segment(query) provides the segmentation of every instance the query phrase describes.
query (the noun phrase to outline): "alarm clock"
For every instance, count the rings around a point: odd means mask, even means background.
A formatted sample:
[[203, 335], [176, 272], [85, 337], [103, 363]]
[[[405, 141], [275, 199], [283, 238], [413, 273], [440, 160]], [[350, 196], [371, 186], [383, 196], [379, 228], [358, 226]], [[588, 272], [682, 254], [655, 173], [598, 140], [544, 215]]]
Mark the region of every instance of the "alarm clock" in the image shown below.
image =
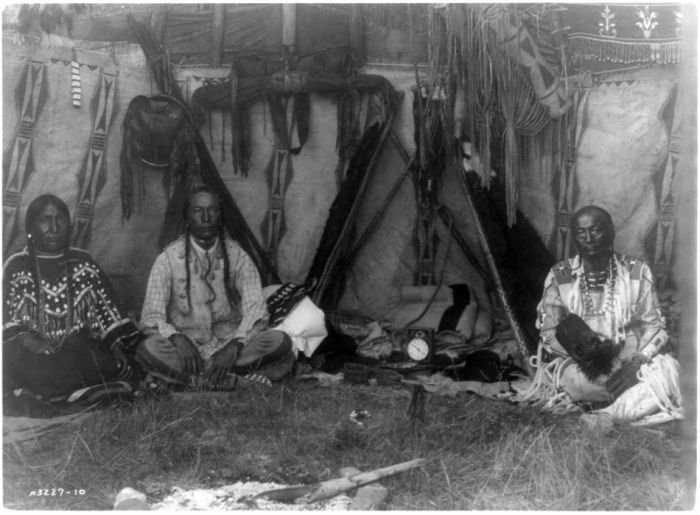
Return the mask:
[[432, 330], [426, 329], [408, 329], [404, 346], [404, 351], [406, 355], [411, 361], [418, 362], [425, 362], [430, 360], [433, 355], [433, 345]]

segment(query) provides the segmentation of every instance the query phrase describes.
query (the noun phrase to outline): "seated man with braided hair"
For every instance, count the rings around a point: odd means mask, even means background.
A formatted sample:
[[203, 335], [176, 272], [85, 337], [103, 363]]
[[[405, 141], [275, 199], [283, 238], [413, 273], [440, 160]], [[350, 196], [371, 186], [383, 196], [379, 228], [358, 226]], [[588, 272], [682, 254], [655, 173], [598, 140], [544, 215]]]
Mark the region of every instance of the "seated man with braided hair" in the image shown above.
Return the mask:
[[225, 230], [218, 195], [207, 186], [198, 186], [189, 194], [184, 210], [186, 232], [165, 248], [154, 263], [149, 277], [140, 324], [141, 329], [150, 336], [139, 345], [137, 352], [139, 363], [156, 378], [168, 384], [207, 389], [228, 389], [235, 385], [236, 377], [254, 373], [272, 380], [281, 379], [293, 369], [295, 358], [291, 338], [282, 331], [266, 329], [268, 314], [259, 274], [252, 260]]
[[[598, 206], [585, 206], [572, 215], [571, 228], [578, 254], [557, 264], [550, 271], [545, 281], [543, 296], [538, 306], [537, 328], [541, 331], [535, 384], [545, 376], [554, 377], [554, 384], [550, 385], [549, 396], [553, 397], [564, 392], [575, 402], [579, 401], [609, 405], [594, 412], [609, 417], [608, 422], [637, 420], [661, 412], [657, 419], [682, 417], [679, 383], [679, 365], [675, 359], [663, 353], [668, 339], [649, 266], [641, 260], [615, 253], [613, 249], [615, 230], [610, 214]], [[602, 420], [596, 416], [588, 416], [587, 421]]]
[[7, 259], [3, 272], [3, 385], [5, 413], [44, 416], [66, 407], [67, 399], [76, 407], [75, 399], [92, 402], [99, 397], [124, 397], [132, 393], [139, 376], [132, 352], [139, 338], [137, 326], [123, 314], [115, 301], [110, 283], [104, 273], [87, 252], [69, 246], [71, 229], [69, 210], [61, 199], [51, 194], [43, 194], [34, 199], [27, 208], [25, 219], [27, 247]]

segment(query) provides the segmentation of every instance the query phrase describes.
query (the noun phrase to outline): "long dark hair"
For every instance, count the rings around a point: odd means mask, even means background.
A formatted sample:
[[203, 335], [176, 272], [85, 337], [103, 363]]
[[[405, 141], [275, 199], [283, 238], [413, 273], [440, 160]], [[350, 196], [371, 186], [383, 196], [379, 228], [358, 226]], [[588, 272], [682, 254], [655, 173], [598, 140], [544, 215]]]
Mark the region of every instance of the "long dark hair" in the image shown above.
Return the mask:
[[[219, 194], [211, 187], [207, 185], [200, 185], [193, 188], [188, 194], [184, 204], [183, 217], [185, 220], [185, 230], [184, 234], [185, 242], [185, 258], [186, 284], [188, 311], [191, 312], [191, 275], [189, 266], [191, 251], [190, 232], [187, 218], [192, 198], [196, 195], [202, 193], [208, 194], [216, 198], [221, 208], [222, 203]], [[231, 304], [235, 303], [238, 297], [235, 293], [230, 283], [229, 277], [230, 273], [230, 261], [226, 246], [226, 237], [228, 233], [224, 220], [223, 210], [220, 210], [220, 214], [218, 231], [218, 235], [222, 251], [224, 266], [224, 284], [228, 302]], [[212, 301], [216, 298], [215, 292]], [[214, 290], [207, 284], [212, 291]]]
[[[41, 284], [41, 276], [38, 257], [33, 239], [31, 235], [32, 227], [37, 217], [49, 206], [53, 206], [62, 214], [66, 216], [70, 228], [70, 215], [69, 210], [65, 202], [55, 195], [47, 193], [36, 197], [28, 206], [25, 213], [25, 228], [27, 235], [27, 251], [33, 266], [34, 283], [38, 314], [40, 313], [44, 306], [42, 289]], [[67, 307], [66, 330], [69, 330], [72, 324], [72, 312], [73, 308], [72, 303], [73, 296], [72, 287], [72, 283], [68, 266], [68, 254], [65, 252], [62, 259], [62, 267], [65, 271], [67, 279], [66, 291], [67, 299]], [[39, 314], [39, 319], [40, 331], [44, 334], [44, 317]]]
[[31, 232], [31, 227], [36, 218], [40, 215], [45, 208], [49, 206], [55, 206], [60, 212], [66, 216], [70, 225], [70, 215], [69, 210], [65, 202], [55, 195], [48, 193], [36, 197], [27, 207], [25, 215], [25, 229], [28, 236]]

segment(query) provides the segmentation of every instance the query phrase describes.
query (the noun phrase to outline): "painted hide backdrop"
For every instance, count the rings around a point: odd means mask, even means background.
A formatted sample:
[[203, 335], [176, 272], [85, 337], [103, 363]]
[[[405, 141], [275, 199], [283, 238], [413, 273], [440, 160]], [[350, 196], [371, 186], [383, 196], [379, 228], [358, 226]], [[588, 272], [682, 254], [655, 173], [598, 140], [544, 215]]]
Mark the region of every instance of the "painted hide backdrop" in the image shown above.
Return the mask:
[[[69, 48], [37, 48], [3, 41], [3, 145], [4, 155], [3, 246], [5, 258], [25, 245], [24, 212], [29, 202], [42, 193], [54, 193], [68, 203], [73, 223], [73, 245], [89, 250], [110, 277], [119, 297], [130, 310], [137, 309], [141, 301], [149, 268], [158, 251], [157, 238], [166, 205], [159, 172], [145, 174], [150, 199], [128, 224], [122, 224], [119, 155], [121, 148], [121, 124], [128, 99], [138, 94], [150, 94], [150, 79], [146, 67], [130, 65], [140, 56], [113, 56], [77, 50], [74, 55]], [[81, 107], [75, 108], [72, 101], [72, 65], [73, 60], [79, 63]], [[27, 66], [29, 71], [28, 81], [18, 82]], [[78, 220], [82, 224], [79, 231], [75, 224]], [[23, 145], [28, 138], [32, 145]]]
[[573, 167], [555, 176], [538, 158], [531, 158], [527, 172], [522, 174], [520, 208], [532, 222], [558, 259], [573, 252], [568, 227], [570, 214], [586, 204], [597, 204], [610, 212], [616, 227], [615, 248], [620, 252], [644, 258], [653, 266], [660, 287], [666, 286], [673, 257], [675, 214], [678, 201], [677, 174], [680, 146], [680, 120], [683, 107], [678, 94], [678, 77], [662, 68], [628, 74], [611, 76], [583, 91], [576, 115], [576, 161]]
[[[120, 194], [120, 155], [124, 113], [133, 96], [157, 94], [139, 46], [132, 45], [115, 55], [65, 48], [40, 48], [7, 40], [3, 44], [4, 257], [25, 245], [23, 213], [28, 203], [39, 194], [51, 191], [68, 202], [74, 222], [74, 245], [88, 249], [111, 278], [121, 300], [135, 317], [139, 314], [147, 277], [156, 255], [167, 202], [163, 170], [143, 165], [145, 202], [137, 202], [135, 212], [127, 222], [122, 218]], [[553, 156], [530, 151], [522, 164], [518, 208], [535, 229], [556, 260], [570, 253], [569, 218], [578, 207], [593, 202], [611, 211], [617, 230], [616, 249], [648, 259], [655, 268], [660, 285], [666, 281], [673, 257], [679, 130], [677, 71], [660, 67], [611, 77], [583, 88], [574, 108], [577, 160], [564, 171], [544, 163]], [[292, 166], [282, 185], [281, 204], [286, 222], [276, 250], [278, 273], [282, 282], [303, 283], [314, 258], [331, 205], [339, 189], [336, 167], [337, 106], [333, 98], [311, 93], [308, 139], [298, 153], [291, 156]], [[416, 195], [412, 178], [407, 178], [349, 269], [339, 309], [358, 312], [376, 319], [391, 319], [401, 301], [401, 288], [415, 284], [417, 264], [414, 236], [416, 224]], [[232, 134], [229, 113], [209, 108], [199, 129], [220, 175], [253, 233], [262, 243], [264, 220], [270, 206], [270, 187], [265, 172], [276, 143], [267, 102], [256, 102], [249, 110], [251, 154], [249, 174], [234, 173], [231, 151]], [[433, 273], [444, 285], [467, 283], [474, 289], [480, 307], [490, 312], [497, 301], [440, 220], [436, 222], [438, 241]], [[408, 165], [389, 137], [372, 172], [357, 218], [355, 240], [372, 219]], [[365, 73], [385, 76], [404, 96], [392, 128], [410, 156], [415, 151], [412, 107], [415, 76], [411, 68], [367, 67]], [[487, 268], [457, 174], [445, 170], [439, 199], [453, 211], [455, 226], [482, 265]], [[175, 76], [186, 99], [208, 81], [226, 79], [229, 68], [175, 67]], [[81, 107], [74, 107], [72, 82], [78, 70]]]
[[[15, 101], [42, 90], [43, 107], [31, 122], [31, 162], [15, 157], [6, 161], [5, 190], [17, 181], [17, 194], [11, 199], [5, 194], [4, 256], [21, 249], [25, 242], [23, 213], [28, 203], [40, 193], [52, 192], [68, 202], [73, 220], [80, 213], [83, 230], [74, 236], [74, 245], [87, 249], [108, 273], [120, 298], [133, 315], [138, 317], [150, 267], [159, 251], [158, 242], [167, 202], [162, 169], [143, 166], [145, 202], [136, 202], [134, 214], [125, 222], [121, 213], [119, 156], [122, 143], [122, 121], [129, 102], [134, 96], [156, 94], [140, 48], [132, 45], [129, 52], [115, 56], [77, 50], [82, 98], [79, 109], [72, 105], [71, 77], [72, 49], [35, 47], [6, 43], [3, 48], [3, 102], [4, 106], [3, 145], [6, 157], [21, 130], [18, 120], [20, 106]], [[287, 224], [279, 243], [277, 258], [279, 276], [285, 282], [302, 283], [310, 267], [338, 186], [336, 176], [336, 104], [328, 98], [312, 93], [309, 136], [301, 151], [293, 157], [292, 175], [286, 178], [283, 207]], [[416, 271], [415, 245], [412, 241], [416, 217], [415, 194], [411, 178], [405, 179], [382, 220], [355, 259], [339, 307], [377, 318], [391, 317], [400, 302], [400, 287], [413, 284]], [[269, 202], [269, 188], [264, 171], [275, 143], [267, 104], [259, 101], [250, 108], [251, 167], [247, 176], [234, 173], [231, 161], [230, 118], [220, 110], [210, 110], [199, 129], [223, 180], [257, 239], [262, 242], [261, 228]], [[358, 213], [357, 232], [362, 232], [384, 201], [387, 194], [407, 166], [391, 142], [386, 143], [370, 176], [367, 193]], [[470, 283], [483, 308], [490, 311], [492, 305], [482, 279], [455, 244], [450, 244], [446, 227], [438, 222], [439, 243], [434, 276], [443, 278], [443, 284]], [[413, 154], [412, 90], [416, 79], [412, 71], [386, 73], [375, 69], [367, 73], [383, 73], [404, 96], [393, 126], [406, 151]], [[446, 173], [442, 199], [456, 214], [455, 225], [478, 257], [478, 241], [456, 177]], [[227, 77], [229, 69], [193, 68], [177, 69], [175, 76], [187, 99], [206, 80]], [[26, 64], [42, 70], [43, 85], [31, 88], [18, 81]], [[106, 76], [111, 80], [113, 89], [107, 101], [95, 94]], [[16, 228], [7, 225], [17, 212]]]

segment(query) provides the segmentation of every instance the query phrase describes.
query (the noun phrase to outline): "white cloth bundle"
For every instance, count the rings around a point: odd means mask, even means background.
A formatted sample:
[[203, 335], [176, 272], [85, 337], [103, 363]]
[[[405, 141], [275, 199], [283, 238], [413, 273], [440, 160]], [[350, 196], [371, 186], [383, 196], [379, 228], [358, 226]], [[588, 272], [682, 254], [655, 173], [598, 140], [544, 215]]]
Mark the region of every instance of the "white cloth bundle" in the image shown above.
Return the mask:
[[[327, 335], [324, 312], [314, 304], [310, 298], [306, 296], [299, 303], [278, 325], [269, 328], [282, 331], [289, 335], [294, 344], [295, 353], [301, 352], [307, 357], [311, 357], [314, 352], [321, 342]], [[278, 289], [281, 285], [272, 285], [263, 288], [263, 296], [267, 298]]]

